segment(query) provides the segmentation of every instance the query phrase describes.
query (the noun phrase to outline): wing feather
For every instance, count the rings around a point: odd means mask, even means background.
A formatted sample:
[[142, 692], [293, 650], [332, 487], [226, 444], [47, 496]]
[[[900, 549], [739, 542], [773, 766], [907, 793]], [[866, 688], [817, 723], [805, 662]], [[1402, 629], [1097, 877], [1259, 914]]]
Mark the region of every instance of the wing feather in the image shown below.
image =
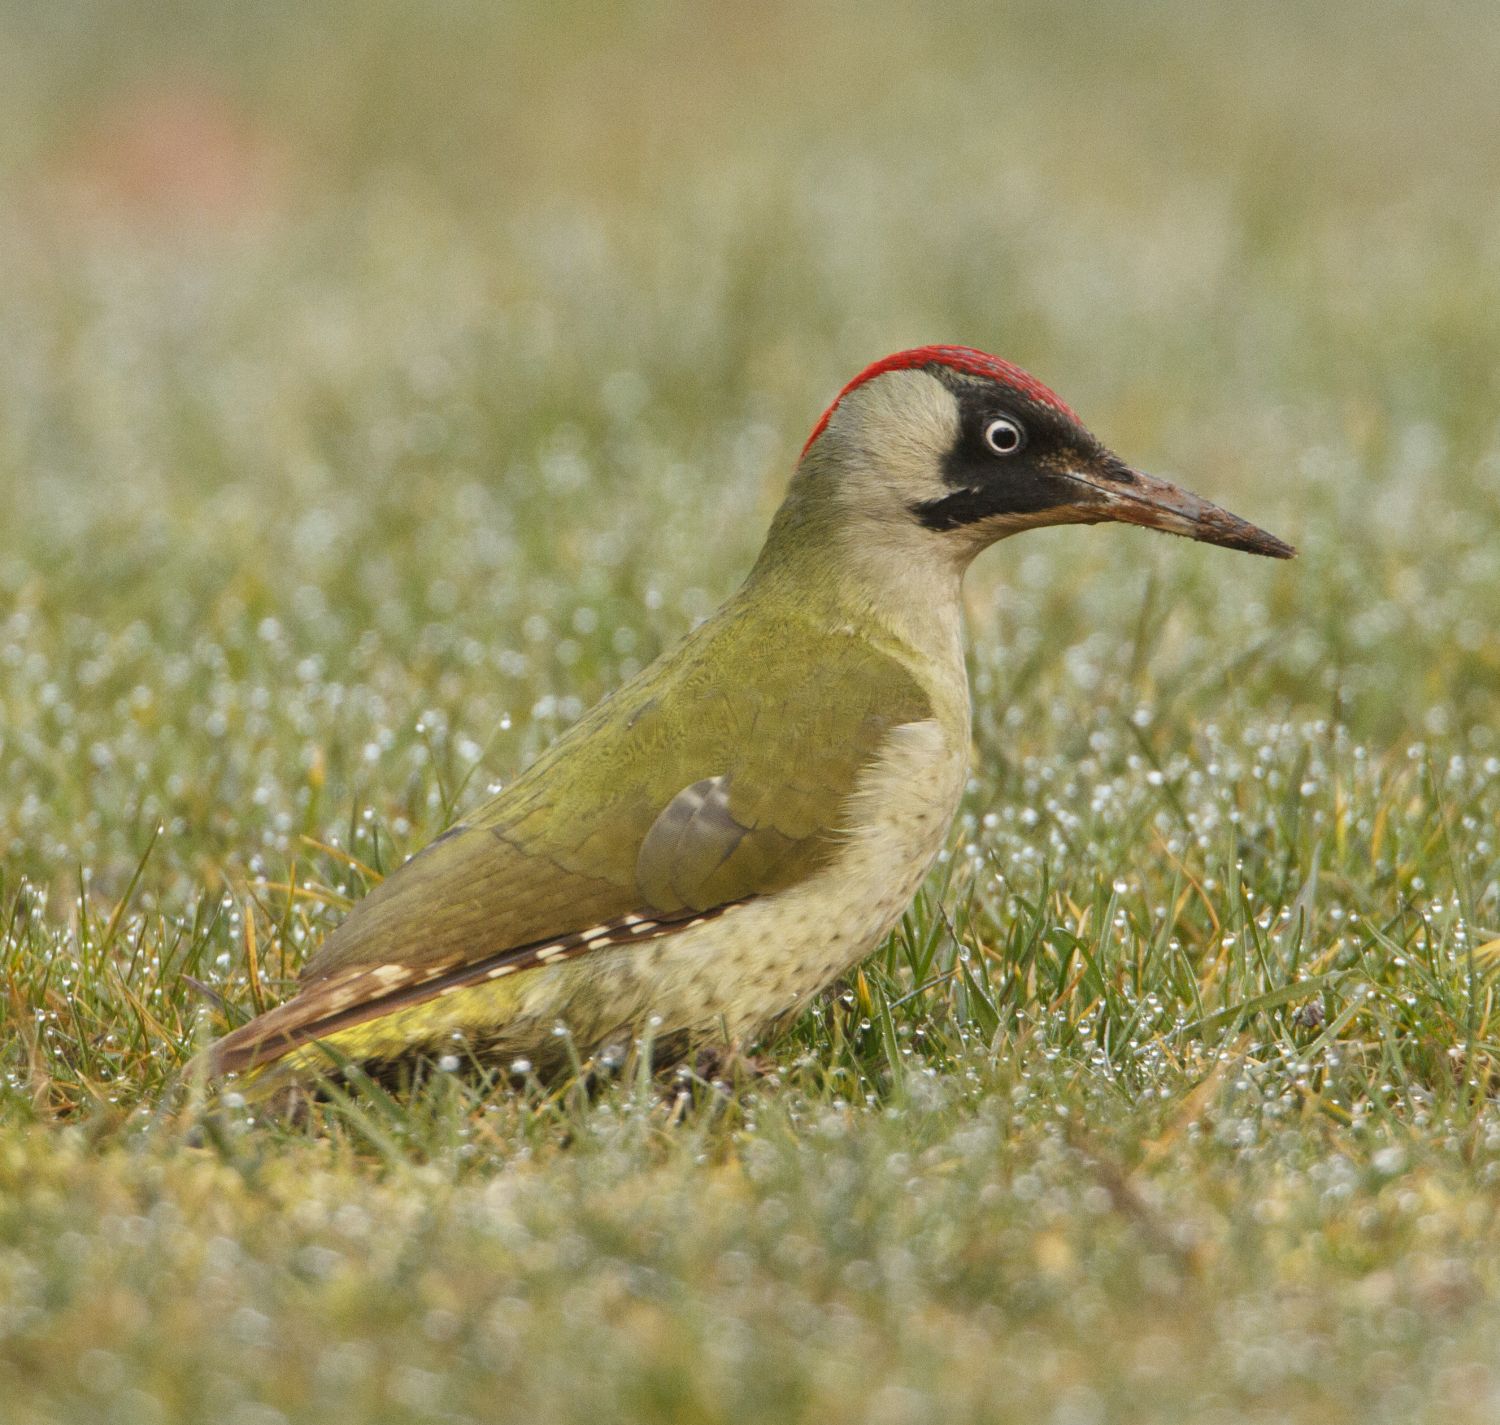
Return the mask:
[[[265, 1062], [291, 1045], [499, 973], [512, 973], [630, 939], [673, 933], [695, 918], [796, 883], [825, 865], [835, 851], [849, 793], [893, 727], [931, 716], [931, 702], [905, 665], [860, 640], [793, 625], [769, 653], [749, 622], [727, 611], [700, 628], [674, 659], [650, 669], [584, 718], [517, 781], [419, 853], [359, 902], [306, 966], [299, 996], [222, 1040], [218, 1061], [224, 1069]], [[744, 671], [733, 688], [706, 674], [702, 648], [720, 641], [715, 665]]]

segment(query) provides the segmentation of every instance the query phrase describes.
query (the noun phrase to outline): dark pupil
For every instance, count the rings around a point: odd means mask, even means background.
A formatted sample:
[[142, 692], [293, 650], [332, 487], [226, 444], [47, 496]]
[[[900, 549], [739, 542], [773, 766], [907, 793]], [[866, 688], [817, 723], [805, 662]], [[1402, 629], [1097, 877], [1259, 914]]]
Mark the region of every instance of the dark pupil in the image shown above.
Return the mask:
[[1018, 434], [1014, 427], [1006, 423], [997, 422], [990, 427], [989, 436], [991, 445], [997, 450], [1007, 453], [1014, 450], [1017, 446], [1019, 441]]

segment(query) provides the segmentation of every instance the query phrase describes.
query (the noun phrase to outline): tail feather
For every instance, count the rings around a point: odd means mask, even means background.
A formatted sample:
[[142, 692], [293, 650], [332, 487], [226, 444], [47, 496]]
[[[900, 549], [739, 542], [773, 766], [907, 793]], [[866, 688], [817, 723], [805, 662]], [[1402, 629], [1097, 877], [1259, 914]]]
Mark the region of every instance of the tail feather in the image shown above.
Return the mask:
[[332, 1038], [360, 1025], [461, 990], [516, 974], [563, 963], [605, 947], [642, 942], [697, 926], [731, 908], [727, 905], [676, 917], [627, 916], [613, 923], [466, 962], [458, 958], [418, 967], [393, 963], [353, 968], [310, 983], [291, 1000], [236, 1029], [205, 1051], [204, 1068], [210, 1079], [260, 1069], [313, 1042]]

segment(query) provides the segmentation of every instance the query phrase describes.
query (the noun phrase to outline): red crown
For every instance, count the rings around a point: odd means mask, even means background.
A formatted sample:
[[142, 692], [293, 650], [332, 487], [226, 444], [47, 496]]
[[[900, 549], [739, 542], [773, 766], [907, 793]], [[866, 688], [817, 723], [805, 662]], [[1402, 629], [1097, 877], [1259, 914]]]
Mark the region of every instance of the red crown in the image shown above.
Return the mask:
[[915, 348], [892, 354], [868, 366], [845, 385], [821, 416], [804, 446], [803, 455], [824, 431], [840, 402], [851, 392], [869, 380], [890, 371], [919, 368], [938, 363], [960, 372], [988, 378], [1009, 387], [1028, 399], [1050, 407], [1076, 423], [1080, 423], [1076, 413], [1049, 388], [1018, 366], [973, 348], [959, 346], [934, 345]]

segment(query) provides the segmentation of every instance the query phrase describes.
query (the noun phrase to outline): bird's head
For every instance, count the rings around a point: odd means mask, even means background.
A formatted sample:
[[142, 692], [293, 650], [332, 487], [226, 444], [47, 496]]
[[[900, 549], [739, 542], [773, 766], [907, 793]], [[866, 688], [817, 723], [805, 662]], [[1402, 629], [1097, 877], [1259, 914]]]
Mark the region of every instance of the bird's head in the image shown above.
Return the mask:
[[1020, 530], [1048, 525], [1115, 521], [1140, 525], [1235, 549], [1280, 558], [1292, 557], [1292, 547], [1261, 529], [1169, 482], [1134, 469], [1098, 441], [1057, 395], [1018, 367], [969, 347], [931, 346], [899, 352], [865, 369], [841, 391], [814, 428], [803, 453], [797, 481], [834, 498], [848, 516], [895, 534], [909, 550], [913, 534], [925, 545], [950, 552], [963, 563], [992, 542]]

